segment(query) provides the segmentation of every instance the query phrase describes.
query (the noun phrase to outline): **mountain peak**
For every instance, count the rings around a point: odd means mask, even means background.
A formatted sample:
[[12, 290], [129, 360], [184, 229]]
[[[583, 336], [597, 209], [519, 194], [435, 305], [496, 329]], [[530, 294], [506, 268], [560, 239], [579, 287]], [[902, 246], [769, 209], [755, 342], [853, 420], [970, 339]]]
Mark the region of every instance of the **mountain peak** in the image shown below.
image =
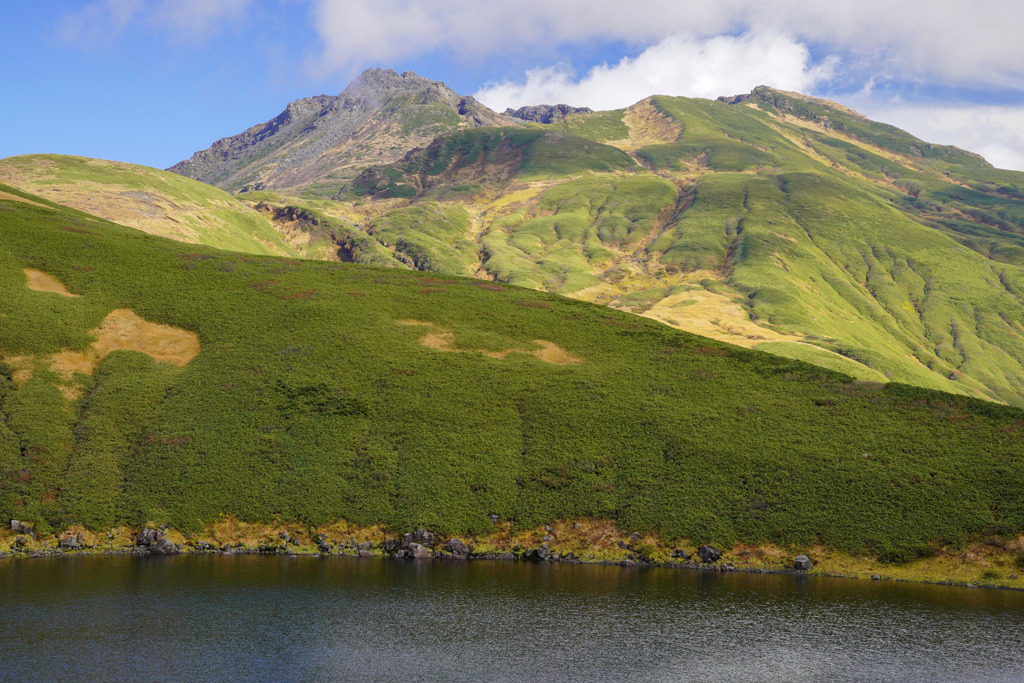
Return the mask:
[[371, 68], [363, 72], [336, 97], [322, 95], [293, 101], [278, 117], [233, 136], [224, 138], [168, 170], [233, 191], [266, 188], [280, 189], [305, 185], [325, 178], [338, 179], [356, 175], [347, 171], [357, 158], [370, 159], [377, 163], [390, 163], [400, 158], [413, 148], [427, 144], [437, 135], [461, 128], [488, 125], [519, 125], [518, 121], [496, 113], [469, 97], [461, 96], [444, 83], [424, 78], [409, 70], [400, 74], [391, 69]]

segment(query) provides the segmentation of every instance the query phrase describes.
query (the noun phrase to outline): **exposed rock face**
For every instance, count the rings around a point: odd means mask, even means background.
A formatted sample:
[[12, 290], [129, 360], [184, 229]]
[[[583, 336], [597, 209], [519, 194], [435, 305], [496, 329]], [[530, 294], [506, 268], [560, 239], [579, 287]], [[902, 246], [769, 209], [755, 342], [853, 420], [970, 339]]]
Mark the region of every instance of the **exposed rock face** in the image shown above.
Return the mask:
[[460, 128], [487, 125], [519, 125], [515, 119], [495, 113], [472, 98], [461, 96], [443, 83], [429, 80], [411, 72], [399, 74], [390, 69], [368, 69], [337, 96], [321, 95], [294, 101], [276, 118], [231, 137], [224, 138], [168, 170], [229, 190], [300, 187], [320, 180], [329, 174], [339, 178], [355, 176], [354, 164], [389, 163], [398, 160], [410, 150], [428, 143], [437, 135]]
[[32, 525], [16, 520], [12, 519], [10, 523], [10, 529], [17, 534], [32, 535], [34, 530]]
[[562, 120], [567, 116], [575, 114], [586, 114], [593, 113], [593, 110], [587, 107], [574, 107], [565, 104], [541, 105], [520, 107], [517, 111], [509, 107], [503, 114], [527, 121], [548, 124], [557, 122]]

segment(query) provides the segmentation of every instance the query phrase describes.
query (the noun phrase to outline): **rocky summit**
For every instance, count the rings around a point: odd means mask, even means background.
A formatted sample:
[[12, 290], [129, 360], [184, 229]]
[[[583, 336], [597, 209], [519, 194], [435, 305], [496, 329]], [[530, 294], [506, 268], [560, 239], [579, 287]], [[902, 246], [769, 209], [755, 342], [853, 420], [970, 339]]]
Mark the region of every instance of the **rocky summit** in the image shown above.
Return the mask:
[[400, 158], [411, 149], [427, 143], [437, 135], [462, 128], [486, 125], [517, 125], [517, 119], [495, 113], [467, 96], [461, 96], [443, 83], [424, 78], [412, 72], [397, 73], [390, 69], [369, 69], [336, 96], [321, 95], [293, 101], [275, 118], [236, 135], [222, 139], [168, 170], [230, 190], [283, 189], [343, 179], [355, 174], [351, 170], [370, 163], [389, 163]]

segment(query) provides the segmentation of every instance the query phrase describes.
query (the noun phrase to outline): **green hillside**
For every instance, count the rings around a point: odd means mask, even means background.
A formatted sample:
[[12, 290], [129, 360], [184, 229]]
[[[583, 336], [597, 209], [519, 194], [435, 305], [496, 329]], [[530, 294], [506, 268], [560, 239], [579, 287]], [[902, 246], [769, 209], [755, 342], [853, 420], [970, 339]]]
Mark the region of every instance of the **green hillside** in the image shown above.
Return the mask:
[[[865, 383], [804, 363], [709, 340], [619, 311], [508, 284], [353, 264], [293, 260], [225, 252], [148, 235], [0, 186], [0, 514], [55, 529], [79, 522], [98, 530], [120, 523], [167, 522], [187, 532], [230, 512], [245, 520], [282, 520], [318, 525], [337, 519], [407, 530], [421, 525], [443, 533], [487, 531], [492, 513], [527, 529], [554, 519], [612, 518], [625, 528], [724, 544], [742, 541], [814, 544], [905, 559], [982, 534], [1015, 535], [1024, 530], [1024, 412], [1018, 409], [899, 384]], [[628, 243], [663, 199], [653, 183], [641, 203], [612, 211], [595, 236], [603, 245]], [[585, 177], [587, 202], [550, 194], [548, 211], [573, 232], [575, 216], [600, 216], [617, 189]], [[540, 221], [529, 248], [551, 248], [551, 231]], [[787, 220], [782, 210], [755, 207], [780, 224]]]
[[132, 164], [64, 155], [26, 155], [0, 160], [0, 181], [70, 207], [153, 234], [234, 251], [257, 254], [298, 255], [267, 220], [224, 190], [169, 172]]
[[[554, 292], [638, 313], [688, 331], [845, 371], [864, 379], [890, 380], [1024, 406], [1024, 174], [994, 169], [978, 156], [954, 148], [932, 145], [824, 100], [762, 88], [725, 102], [656, 96], [625, 110], [572, 115], [557, 123], [516, 128], [478, 128], [442, 136], [396, 163], [368, 167], [350, 183], [341, 185], [335, 201], [315, 207], [384, 247], [403, 265], [446, 275], [465, 275]], [[381, 257], [364, 249], [368, 261]]]

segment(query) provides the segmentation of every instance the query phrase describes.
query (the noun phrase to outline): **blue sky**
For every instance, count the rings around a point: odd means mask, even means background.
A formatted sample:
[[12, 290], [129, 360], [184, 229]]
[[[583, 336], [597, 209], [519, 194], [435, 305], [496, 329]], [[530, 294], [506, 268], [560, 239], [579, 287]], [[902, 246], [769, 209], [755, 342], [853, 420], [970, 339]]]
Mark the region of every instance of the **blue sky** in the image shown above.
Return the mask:
[[708, 97], [737, 94], [762, 84], [828, 97], [933, 142], [954, 144], [983, 154], [998, 167], [1024, 169], [1024, 6], [1014, 0], [903, 2], [872, 0], [630, 0], [487, 0], [376, 0], [52, 0], [11, 3], [4, 11], [6, 30], [0, 49], [4, 64], [5, 106], [1, 113], [0, 157], [29, 153], [77, 154], [166, 168], [223, 137], [274, 117], [291, 100], [320, 93], [336, 94], [365, 67], [376, 66], [415, 71], [498, 108], [557, 101], [600, 108], [624, 107], [650, 94]]

